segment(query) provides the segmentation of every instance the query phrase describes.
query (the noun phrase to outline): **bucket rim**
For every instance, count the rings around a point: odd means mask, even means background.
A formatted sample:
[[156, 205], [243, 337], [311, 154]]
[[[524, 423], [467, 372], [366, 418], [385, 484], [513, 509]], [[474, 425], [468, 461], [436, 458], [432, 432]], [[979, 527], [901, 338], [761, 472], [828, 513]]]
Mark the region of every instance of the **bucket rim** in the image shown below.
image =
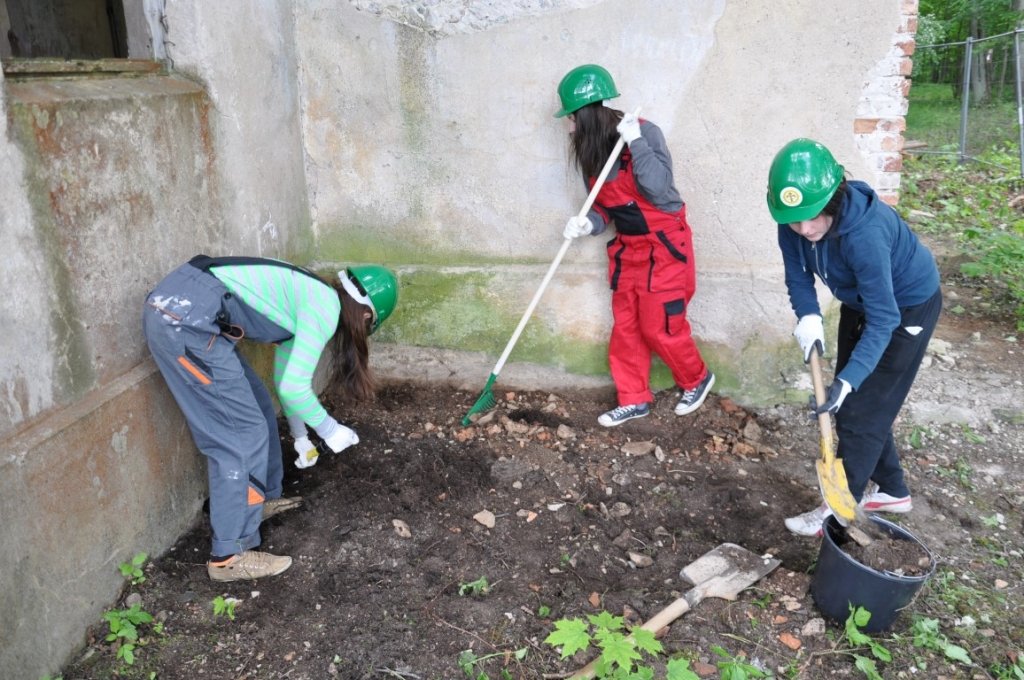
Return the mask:
[[839, 554], [840, 559], [857, 566], [887, 580], [901, 584], [924, 582], [931, 578], [936, 568], [936, 561], [933, 553], [917, 536], [907, 529], [897, 524], [873, 514], [868, 517], [874, 522], [884, 527], [905, 540], [910, 540], [917, 544], [925, 553], [929, 560], [929, 567], [926, 573], [914, 576], [901, 576], [877, 569], [856, 560], [839, 546], [833, 539], [830, 529], [838, 531], [843, 528], [834, 515], [830, 515], [826, 521], [821, 541], [828, 541]]

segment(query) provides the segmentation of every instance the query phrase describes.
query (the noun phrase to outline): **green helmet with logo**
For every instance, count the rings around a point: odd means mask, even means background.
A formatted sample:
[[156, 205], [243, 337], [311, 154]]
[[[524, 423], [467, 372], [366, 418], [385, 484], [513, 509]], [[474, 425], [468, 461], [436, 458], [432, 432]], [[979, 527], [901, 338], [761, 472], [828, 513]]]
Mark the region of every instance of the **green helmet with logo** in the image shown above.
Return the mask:
[[598, 102], [620, 96], [608, 71], [599, 65], [591, 64], [586, 64], [573, 69], [564, 76], [558, 87], [558, 93], [563, 107], [555, 114], [555, 117], [564, 117], [591, 103]]
[[375, 332], [384, 320], [390, 316], [396, 306], [398, 297], [398, 283], [395, 274], [385, 267], [378, 265], [352, 265], [338, 272], [339, 278], [344, 289], [356, 301], [369, 307], [372, 312], [370, 333]]
[[843, 169], [824, 145], [811, 139], [797, 138], [784, 145], [774, 158], [769, 173], [767, 195], [768, 208], [774, 220], [780, 224], [788, 224], [813, 219], [819, 215], [840, 186], [844, 175]]

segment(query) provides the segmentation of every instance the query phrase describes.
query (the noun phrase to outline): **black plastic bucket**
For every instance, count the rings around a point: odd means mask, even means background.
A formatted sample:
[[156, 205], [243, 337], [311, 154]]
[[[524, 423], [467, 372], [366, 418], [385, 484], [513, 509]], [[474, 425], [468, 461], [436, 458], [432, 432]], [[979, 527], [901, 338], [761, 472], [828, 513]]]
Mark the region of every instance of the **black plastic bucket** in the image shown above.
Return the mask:
[[855, 607], [862, 607], [871, 613], [870, 621], [862, 630], [873, 633], [888, 630], [896, 620], [900, 612], [910, 604], [919, 590], [935, 571], [934, 555], [914, 535], [893, 523], [874, 515], [869, 516], [882, 531], [897, 539], [914, 541], [929, 558], [930, 565], [926, 574], [915, 576], [902, 576], [877, 570], [856, 561], [840, 547], [850, 540], [834, 516], [830, 515], [824, 525], [824, 533], [816, 569], [809, 589], [817, 608], [827, 617], [841, 624], [849, 617], [851, 604]]

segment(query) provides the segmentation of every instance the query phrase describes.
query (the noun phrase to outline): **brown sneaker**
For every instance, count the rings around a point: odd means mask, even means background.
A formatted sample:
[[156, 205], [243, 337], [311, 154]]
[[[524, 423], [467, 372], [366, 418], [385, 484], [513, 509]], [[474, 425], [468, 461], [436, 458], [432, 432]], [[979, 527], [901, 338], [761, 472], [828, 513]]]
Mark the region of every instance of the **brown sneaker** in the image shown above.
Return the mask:
[[292, 563], [292, 558], [287, 556], [277, 556], [267, 553], [252, 550], [248, 550], [240, 554], [235, 555], [227, 561], [220, 563], [208, 563], [208, 575], [212, 580], [221, 581], [251, 580], [280, 574], [289, 568]]
[[280, 513], [297, 508], [302, 505], [303, 501], [301, 495], [287, 498], [283, 497], [267, 500], [263, 504], [261, 521], [265, 521], [270, 518]]

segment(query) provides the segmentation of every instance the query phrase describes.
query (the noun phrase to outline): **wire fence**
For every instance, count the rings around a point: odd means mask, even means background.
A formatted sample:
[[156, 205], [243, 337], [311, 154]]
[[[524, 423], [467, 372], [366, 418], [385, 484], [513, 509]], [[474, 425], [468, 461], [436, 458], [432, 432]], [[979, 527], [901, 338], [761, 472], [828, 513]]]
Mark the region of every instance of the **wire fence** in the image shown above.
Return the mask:
[[[918, 89], [911, 97], [912, 110], [907, 116], [917, 121], [925, 139], [908, 140], [905, 149], [908, 153], [956, 155], [961, 162], [978, 160], [982, 152], [996, 145], [1016, 146], [1019, 167], [1005, 169], [1024, 177], [1024, 108], [1022, 104], [1022, 36], [1024, 27], [1002, 34], [957, 42], [916, 46], [912, 88]], [[959, 106], [959, 125], [955, 129], [950, 122], [949, 111]]]

